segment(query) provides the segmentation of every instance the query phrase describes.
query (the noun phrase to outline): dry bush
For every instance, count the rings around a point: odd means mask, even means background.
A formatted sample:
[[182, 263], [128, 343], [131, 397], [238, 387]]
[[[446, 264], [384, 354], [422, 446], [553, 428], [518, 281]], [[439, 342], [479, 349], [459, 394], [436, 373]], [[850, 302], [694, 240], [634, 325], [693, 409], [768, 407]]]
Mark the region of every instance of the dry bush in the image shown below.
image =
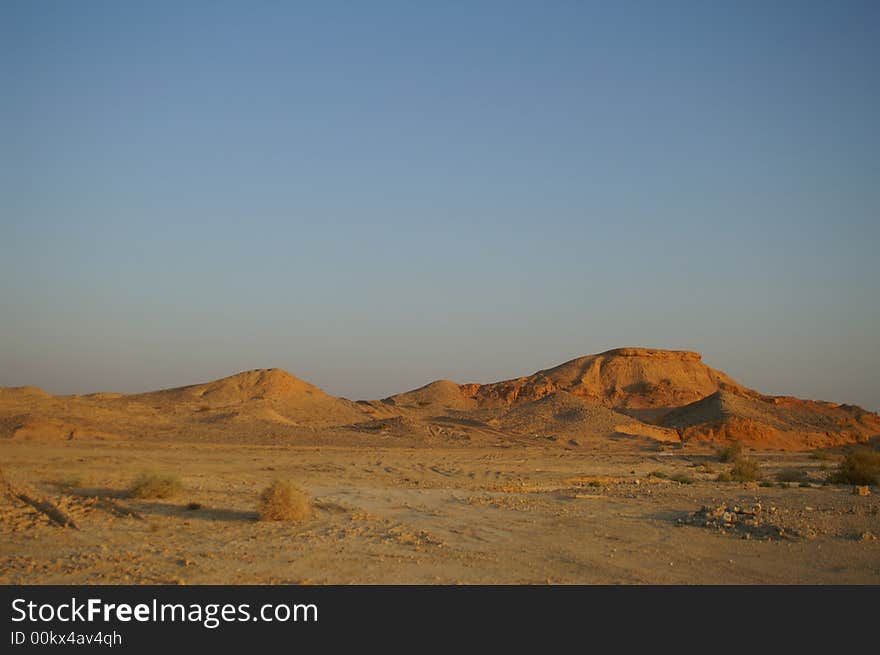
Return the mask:
[[807, 472], [800, 469], [794, 468], [788, 468], [781, 470], [776, 476], [777, 482], [796, 483], [806, 482], [808, 479]]
[[880, 453], [867, 449], [857, 449], [847, 454], [831, 477], [831, 482], [859, 485], [874, 485], [880, 483]]
[[735, 481], [745, 482], [758, 480], [760, 472], [760, 466], [758, 462], [754, 460], [746, 458], [741, 458], [736, 460], [730, 470], [731, 478]]
[[259, 507], [259, 519], [265, 521], [277, 520], [292, 521], [303, 521], [310, 517], [312, 512], [311, 503], [309, 497], [291, 481], [276, 480], [261, 493]]
[[734, 462], [741, 457], [743, 450], [741, 444], [735, 442], [730, 444], [718, 451], [719, 461], [727, 463]]
[[172, 474], [150, 473], [142, 473], [131, 485], [128, 490], [128, 496], [133, 498], [146, 499], [161, 499], [170, 498], [178, 494], [183, 490], [183, 486], [180, 480], [177, 476]]
[[758, 479], [760, 472], [760, 466], [757, 461], [746, 458], [740, 458], [735, 461], [730, 469], [719, 474], [716, 480], [724, 482], [734, 481], [743, 482], [750, 482]]

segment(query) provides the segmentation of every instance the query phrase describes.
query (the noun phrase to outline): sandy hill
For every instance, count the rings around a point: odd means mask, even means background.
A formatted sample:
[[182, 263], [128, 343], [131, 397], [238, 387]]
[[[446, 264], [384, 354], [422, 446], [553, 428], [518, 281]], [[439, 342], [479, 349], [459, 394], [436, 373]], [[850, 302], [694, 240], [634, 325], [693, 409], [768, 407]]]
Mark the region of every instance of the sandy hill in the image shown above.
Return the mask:
[[445, 409], [464, 410], [475, 409], [478, 405], [475, 399], [467, 397], [461, 390], [461, 386], [451, 380], [438, 380], [415, 390], [395, 395], [385, 399], [384, 402], [402, 408], [440, 410]]
[[365, 412], [355, 402], [329, 395], [319, 388], [281, 369], [259, 369], [244, 372], [210, 382], [131, 396], [127, 400], [133, 400], [175, 413], [196, 412], [194, 419], [199, 422], [222, 423], [224, 418], [242, 425], [250, 420], [288, 425], [341, 425], [365, 419]]
[[743, 441], [757, 447], [795, 449], [863, 441], [880, 434], [880, 416], [853, 406], [762, 395], [705, 364], [698, 352], [635, 348], [621, 348], [581, 357], [527, 376], [486, 384], [461, 384], [443, 380], [385, 400], [396, 407], [414, 410], [471, 412], [473, 416], [513, 433], [553, 435], [566, 437], [625, 434], [648, 436], [655, 439], [703, 442]]
[[666, 441], [679, 441], [677, 431], [649, 425], [618, 412], [598, 402], [580, 397], [565, 391], [555, 391], [535, 401], [517, 403], [505, 411], [494, 422], [505, 430], [518, 434], [571, 439], [578, 441], [625, 435], [632, 436], [643, 436]]
[[500, 406], [537, 399], [556, 391], [566, 391], [577, 396], [595, 400], [610, 407], [634, 409], [676, 407], [701, 399], [721, 388], [739, 388], [738, 384], [725, 374], [706, 365], [699, 354], [694, 352], [635, 348], [619, 348], [602, 353], [578, 358], [528, 376], [486, 385], [464, 385], [464, 393], [471, 396], [482, 406]]
[[789, 449], [823, 447], [867, 440], [880, 434], [880, 417], [855, 406], [805, 400], [788, 397], [763, 396], [753, 392], [746, 394], [727, 391], [718, 391], [700, 400], [669, 412], [658, 421], [664, 426], [678, 430], [683, 441], [738, 441], [756, 447], [772, 447]]
[[250, 437], [291, 436], [300, 429], [344, 425], [367, 419], [371, 416], [355, 402], [328, 395], [320, 389], [280, 369], [248, 371], [207, 383], [131, 395], [102, 393], [79, 396], [55, 396], [30, 388], [0, 389], [0, 436], [35, 439], [43, 438], [56, 439], [121, 436], [149, 438], [184, 436], [188, 438], [214, 440], [246, 440]]
[[156, 391], [131, 396], [149, 402], [194, 402], [215, 406], [234, 405], [256, 400], [295, 400], [307, 397], [330, 397], [318, 388], [281, 369], [257, 369], [243, 372], [210, 382]]
[[626, 435], [695, 443], [741, 441], [759, 448], [797, 449], [864, 441], [880, 435], [880, 416], [854, 406], [761, 395], [705, 364], [697, 352], [639, 348], [622, 348], [578, 358], [528, 376], [487, 384], [462, 384], [443, 379], [380, 401], [354, 402], [334, 396], [280, 369], [256, 369], [205, 383], [133, 395], [104, 393], [81, 396], [53, 396], [35, 387], [0, 388], [0, 437], [23, 439], [133, 438], [178, 440], [283, 442], [300, 439], [361, 443], [370, 437], [442, 440], [464, 443], [499, 443], [512, 434], [518, 442], [536, 437], [548, 440], [589, 440]]

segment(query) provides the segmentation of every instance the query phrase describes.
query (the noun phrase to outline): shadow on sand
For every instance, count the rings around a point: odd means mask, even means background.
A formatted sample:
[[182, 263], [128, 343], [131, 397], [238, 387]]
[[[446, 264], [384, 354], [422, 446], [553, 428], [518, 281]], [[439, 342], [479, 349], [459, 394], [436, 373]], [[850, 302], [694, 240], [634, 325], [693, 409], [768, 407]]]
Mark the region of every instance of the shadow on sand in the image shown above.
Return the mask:
[[189, 519], [212, 521], [250, 522], [257, 521], [259, 517], [257, 512], [220, 508], [207, 507], [190, 503], [181, 504], [133, 498], [124, 490], [98, 486], [94, 487], [65, 487], [64, 491], [69, 495], [81, 498], [99, 498], [102, 506], [116, 516], [136, 518], [142, 520], [149, 516], [179, 517]]

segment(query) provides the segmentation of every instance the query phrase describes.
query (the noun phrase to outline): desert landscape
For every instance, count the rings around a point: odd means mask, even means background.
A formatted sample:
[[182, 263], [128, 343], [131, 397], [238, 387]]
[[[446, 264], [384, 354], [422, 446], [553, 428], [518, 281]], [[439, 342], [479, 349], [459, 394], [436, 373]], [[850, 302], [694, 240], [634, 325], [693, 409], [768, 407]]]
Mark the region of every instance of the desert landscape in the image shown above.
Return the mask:
[[34, 387], [0, 388], [0, 532], [0, 582], [7, 584], [373, 584], [622, 583], [627, 584], [880, 583], [880, 502], [876, 493], [880, 463], [880, 416], [857, 406], [761, 394], [707, 365], [697, 352], [641, 348], [621, 348], [572, 360], [524, 377], [486, 384], [439, 381], [380, 400], [356, 401], [335, 397], [281, 369], [252, 370], [211, 382], [147, 393], [54, 396]]

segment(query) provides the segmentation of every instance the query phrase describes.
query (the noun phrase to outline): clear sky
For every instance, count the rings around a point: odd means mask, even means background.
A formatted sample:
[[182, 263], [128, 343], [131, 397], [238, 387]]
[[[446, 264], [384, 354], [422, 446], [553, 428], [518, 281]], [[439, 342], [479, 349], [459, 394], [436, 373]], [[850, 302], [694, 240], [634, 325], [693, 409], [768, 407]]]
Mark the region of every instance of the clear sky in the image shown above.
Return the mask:
[[880, 410], [880, 3], [876, 2], [268, 2], [52, 2], [3, 0], [0, 14], [0, 385], [37, 385], [53, 392], [136, 391], [208, 380], [251, 368], [282, 367], [340, 396], [374, 399], [440, 378], [487, 382], [532, 372], [580, 355], [626, 345], [700, 350], [709, 364], [764, 392], [852, 402]]

